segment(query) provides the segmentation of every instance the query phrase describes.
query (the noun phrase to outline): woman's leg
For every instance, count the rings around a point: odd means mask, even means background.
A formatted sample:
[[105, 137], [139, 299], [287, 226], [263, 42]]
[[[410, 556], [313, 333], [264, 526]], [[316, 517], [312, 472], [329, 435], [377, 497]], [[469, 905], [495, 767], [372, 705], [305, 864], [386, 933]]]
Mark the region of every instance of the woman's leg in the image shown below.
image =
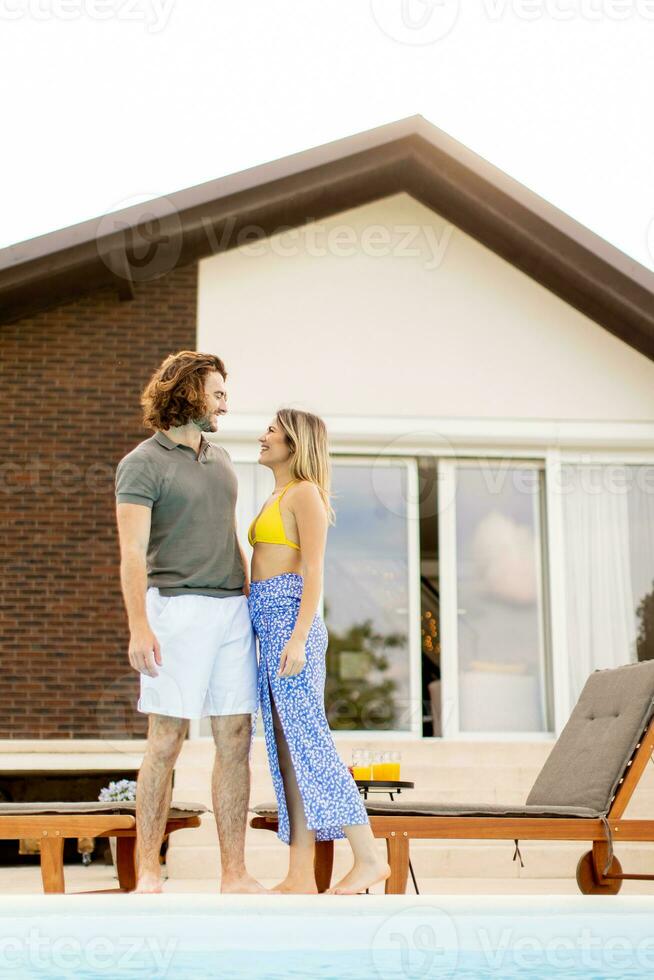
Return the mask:
[[377, 849], [377, 845], [369, 823], [342, 827], [353, 851], [354, 863], [350, 871], [334, 886], [327, 890], [326, 894], [357, 894], [390, 877], [390, 866], [380, 855]]
[[272, 692], [269, 687], [269, 692], [278, 760], [281, 773], [289, 816], [290, 836], [289, 869], [286, 878], [272, 889], [274, 892], [311, 894], [318, 892], [314, 872], [315, 832], [307, 828], [303, 804], [282, 724], [276, 709]]
[[[353, 868], [335, 887], [355, 893], [387, 877], [391, 873], [387, 863], [378, 857], [364, 805], [352, 777], [337, 752], [324, 708], [325, 658], [328, 637], [324, 622], [316, 616], [306, 643], [307, 662], [299, 676], [281, 680], [277, 676], [281, 653], [294, 625], [294, 617], [283, 609], [269, 614], [266, 628], [260, 636], [262, 695], [262, 708], [266, 725], [268, 754], [280, 808], [280, 828], [285, 825], [282, 840], [288, 840], [291, 850], [288, 876], [273, 890], [316, 892], [314, 861], [316, 831], [307, 829], [307, 814], [312, 825], [322, 828], [322, 839], [334, 839], [346, 835], [350, 841], [355, 857]], [[296, 772], [287, 742], [289, 738], [299, 766]], [[305, 798], [300, 795], [299, 782], [304, 786]], [[282, 728], [280, 713], [288, 730]]]

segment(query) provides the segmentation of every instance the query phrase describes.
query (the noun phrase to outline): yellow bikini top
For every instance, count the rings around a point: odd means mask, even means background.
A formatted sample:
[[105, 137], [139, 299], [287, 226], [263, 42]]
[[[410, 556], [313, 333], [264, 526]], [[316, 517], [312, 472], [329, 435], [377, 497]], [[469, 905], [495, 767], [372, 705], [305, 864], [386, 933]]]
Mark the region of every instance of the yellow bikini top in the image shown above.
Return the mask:
[[293, 483], [298, 482], [294, 480], [285, 486], [279, 496], [267, 506], [263, 510], [253, 521], [248, 531], [248, 542], [253, 546], [258, 543], [282, 544], [300, 550], [300, 546], [286, 537], [280, 508], [279, 504], [286, 491]]

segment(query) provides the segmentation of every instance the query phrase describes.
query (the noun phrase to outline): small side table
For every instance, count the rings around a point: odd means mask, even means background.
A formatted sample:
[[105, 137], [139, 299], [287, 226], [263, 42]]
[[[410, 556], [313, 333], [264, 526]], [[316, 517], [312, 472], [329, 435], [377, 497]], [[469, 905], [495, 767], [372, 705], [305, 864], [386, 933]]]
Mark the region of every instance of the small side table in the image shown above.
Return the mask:
[[[391, 781], [369, 779], [355, 779], [358, 789], [366, 801], [369, 793], [381, 793], [388, 794], [393, 802], [396, 795], [400, 795], [403, 789], [413, 789], [415, 785], [414, 782], [397, 780]], [[416, 878], [411, 860], [409, 860], [409, 869], [416, 894], [420, 894]]]

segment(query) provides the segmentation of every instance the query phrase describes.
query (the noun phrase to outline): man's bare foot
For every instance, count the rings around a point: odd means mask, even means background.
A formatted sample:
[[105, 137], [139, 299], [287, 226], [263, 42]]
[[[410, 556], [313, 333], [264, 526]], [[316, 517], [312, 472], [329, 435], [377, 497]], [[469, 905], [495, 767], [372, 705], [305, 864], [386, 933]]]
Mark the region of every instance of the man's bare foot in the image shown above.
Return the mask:
[[142, 894], [147, 893], [162, 893], [162, 883], [159, 875], [152, 873], [143, 873], [138, 880], [134, 892]]
[[334, 886], [327, 890], [325, 894], [340, 894], [349, 895], [361, 893], [381, 881], [385, 881], [390, 875], [390, 867], [386, 862], [376, 861], [366, 864], [359, 864], [355, 863], [349, 873], [339, 882]]
[[268, 890], [251, 876], [246, 874], [236, 878], [222, 878], [220, 890], [222, 894], [231, 894], [235, 893], [246, 894], [269, 894]]
[[272, 893], [285, 894], [319, 894], [315, 880], [311, 881], [295, 879], [288, 877], [271, 889]]

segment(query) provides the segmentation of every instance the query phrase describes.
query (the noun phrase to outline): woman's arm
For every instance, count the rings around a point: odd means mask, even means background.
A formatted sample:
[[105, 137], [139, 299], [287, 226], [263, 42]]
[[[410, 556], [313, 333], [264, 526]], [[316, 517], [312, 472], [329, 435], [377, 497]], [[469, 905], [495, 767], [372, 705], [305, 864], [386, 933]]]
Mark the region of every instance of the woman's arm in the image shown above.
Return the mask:
[[297, 619], [293, 632], [282, 653], [280, 664], [279, 676], [293, 676], [302, 670], [306, 662], [305, 646], [318, 606], [322, 588], [323, 566], [328, 522], [324, 506], [317, 487], [306, 481], [298, 486], [289, 503], [297, 524], [301, 554], [301, 562], [303, 581], [303, 590]]

